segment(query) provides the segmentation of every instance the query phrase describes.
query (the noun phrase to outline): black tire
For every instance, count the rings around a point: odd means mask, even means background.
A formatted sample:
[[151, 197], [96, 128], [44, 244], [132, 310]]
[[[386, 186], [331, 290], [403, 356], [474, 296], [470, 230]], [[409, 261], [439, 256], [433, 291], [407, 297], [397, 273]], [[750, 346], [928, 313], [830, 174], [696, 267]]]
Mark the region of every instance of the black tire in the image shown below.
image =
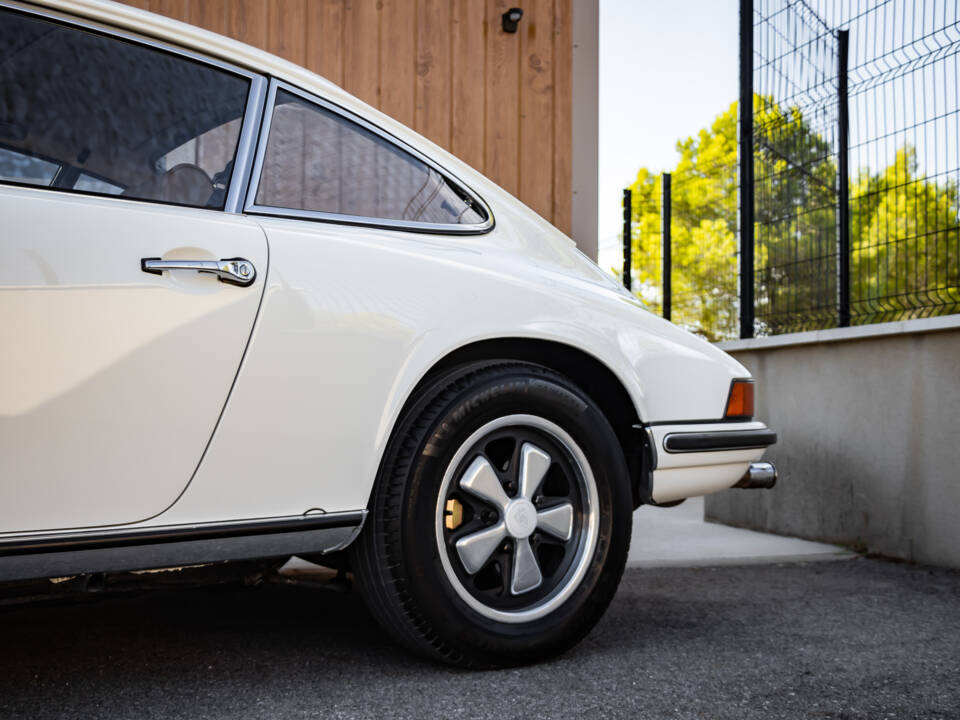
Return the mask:
[[[626, 463], [614, 431], [596, 404], [563, 375], [529, 363], [501, 362], [465, 366], [447, 374], [425, 389], [401, 419], [386, 451], [372, 495], [366, 527], [352, 548], [352, 562], [360, 591], [371, 612], [394, 639], [422, 656], [466, 667], [481, 668], [526, 664], [564, 652], [579, 642], [596, 624], [614, 596], [624, 568], [630, 540], [632, 508]], [[481, 510], [485, 503], [463, 492], [471, 450], [464, 444], [498, 422], [507, 439], [481, 434], [475, 458], [486, 473], [493, 469], [508, 491], [516, 484], [500, 477], [528, 463], [532, 479], [536, 472], [529, 454], [542, 445], [547, 459], [539, 467], [549, 467], [538, 486], [536, 526], [527, 539], [529, 512], [521, 532], [516, 509], [510, 536], [487, 559], [485, 568], [469, 576], [454, 539], [469, 526], [502, 525], [510, 508], [523, 503], [519, 487], [500, 512]], [[573, 518], [558, 531], [541, 531], [544, 509], [548, 481], [559, 498], [559, 516]], [[442, 486], [449, 497], [462, 497], [462, 515], [471, 517], [450, 531], [440, 498]], [[534, 550], [541, 583], [528, 591], [514, 573], [530, 569], [530, 554], [519, 557], [525, 537]], [[510, 457], [502, 464], [491, 459], [493, 443]], [[544, 613], [527, 621], [514, 619]], [[515, 418], [530, 417], [529, 426]]]

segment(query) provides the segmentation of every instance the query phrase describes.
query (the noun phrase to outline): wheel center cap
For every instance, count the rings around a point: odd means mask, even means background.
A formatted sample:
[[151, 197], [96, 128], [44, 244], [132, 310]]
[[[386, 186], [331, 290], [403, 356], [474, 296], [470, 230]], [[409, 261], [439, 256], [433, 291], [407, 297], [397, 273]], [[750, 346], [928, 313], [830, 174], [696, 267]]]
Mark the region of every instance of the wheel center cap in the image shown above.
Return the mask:
[[519, 498], [511, 501], [507, 506], [504, 519], [507, 531], [512, 537], [519, 539], [529, 537], [537, 527], [537, 512], [535, 506], [528, 500]]

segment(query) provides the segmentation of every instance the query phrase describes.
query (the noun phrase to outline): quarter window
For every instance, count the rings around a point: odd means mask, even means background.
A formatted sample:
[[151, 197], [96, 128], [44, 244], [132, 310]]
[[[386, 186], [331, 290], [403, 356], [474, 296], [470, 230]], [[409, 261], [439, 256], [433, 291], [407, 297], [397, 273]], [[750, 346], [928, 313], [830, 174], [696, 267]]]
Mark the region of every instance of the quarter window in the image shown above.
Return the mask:
[[167, 52], [0, 8], [0, 181], [210, 208], [224, 207], [250, 81], [246, 78]]
[[277, 91], [256, 201], [259, 206], [312, 211], [373, 219], [452, 225], [484, 223], [485, 217], [466, 192], [458, 188], [434, 168], [365, 127], [327, 109], [284, 90]]

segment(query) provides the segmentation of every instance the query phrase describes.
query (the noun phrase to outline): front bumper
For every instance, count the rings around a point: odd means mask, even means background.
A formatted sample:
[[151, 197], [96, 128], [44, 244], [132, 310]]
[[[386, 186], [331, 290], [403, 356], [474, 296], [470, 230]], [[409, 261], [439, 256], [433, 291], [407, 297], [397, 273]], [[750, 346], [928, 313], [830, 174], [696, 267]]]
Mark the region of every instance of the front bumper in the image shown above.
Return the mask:
[[[735, 486], [748, 487], [772, 487], [768, 471], [759, 467], [755, 468], [756, 482], [750, 478], [752, 466], [760, 460], [766, 448], [777, 441], [776, 433], [759, 421], [739, 423], [721, 422], [707, 423], [651, 425], [645, 427], [654, 465], [649, 499], [656, 503], [665, 503], [715, 492]], [[770, 464], [774, 482], [776, 477], [775, 470]]]

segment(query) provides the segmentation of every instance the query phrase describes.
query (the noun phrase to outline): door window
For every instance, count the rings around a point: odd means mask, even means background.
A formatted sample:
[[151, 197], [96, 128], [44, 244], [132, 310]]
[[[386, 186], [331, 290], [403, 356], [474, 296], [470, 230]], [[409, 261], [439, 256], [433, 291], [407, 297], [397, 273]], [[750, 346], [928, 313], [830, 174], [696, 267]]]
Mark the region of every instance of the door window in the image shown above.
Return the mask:
[[168, 52], [0, 8], [0, 181], [210, 208], [224, 207], [250, 83], [248, 79]]
[[468, 194], [431, 166], [374, 132], [326, 108], [281, 89], [277, 92], [256, 200], [258, 206], [311, 211], [363, 218], [450, 225], [476, 225], [486, 221], [483, 211]]

